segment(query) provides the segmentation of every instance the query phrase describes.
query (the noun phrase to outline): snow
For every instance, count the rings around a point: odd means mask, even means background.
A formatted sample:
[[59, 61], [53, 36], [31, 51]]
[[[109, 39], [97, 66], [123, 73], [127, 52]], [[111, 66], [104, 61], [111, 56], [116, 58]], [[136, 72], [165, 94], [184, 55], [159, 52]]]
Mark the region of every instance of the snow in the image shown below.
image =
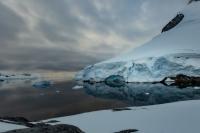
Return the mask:
[[110, 110], [99, 111], [95, 112], [85, 113], [77, 115], [65, 117], [55, 118], [51, 120], [56, 120], [63, 124], [71, 124], [77, 126], [81, 129], [87, 133], [111, 133], [127, 129], [139, 129], [138, 133], [191, 133], [189, 132], [195, 133], [199, 133], [200, 127], [199, 128], [200, 118], [199, 114], [200, 110], [200, 101], [199, 100], [195, 101], [187, 101], [167, 104], [139, 107], [132, 107], [131, 110], [120, 111], [114, 112]]
[[[128, 129], [139, 129], [138, 133], [191, 133], [189, 132], [195, 133], [199, 133], [200, 127], [199, 128], [200, 118], [199, 114], [200, 110], [200, 100], [190, 100], [192, 101], [187, 101], [172, 103], [158, 105], [138, 107], [130, 107], [131, 110], [118, 111], [114, 112], [110, 110], [106, 110], [86, 113], [81, 114], [77, 115], [62, 117], [58, 118], [54, 118], [47, 120], [43, 121], [55, 120], [60, 122], [53, 124], [69, 124], [74, 125], [78, 127], [82, 130], [87, 133], [112, 133], [123, 130]], [[26, 128], [23, 126], [19, 126], [17, 125], [4, 123], [0, 122], [0, 132], [4, 132], [9, 130], [20, 129]]]
[[77, 85], [75, 86], [71, 89], [76, 90], [83, 89], [83, 86]]
[[15, 125], [16, 124], [11, 124], [0, 122], [0, 132], [4, 132], [17, 129], [21, 129], [26, 128], [25, 126]]
[[86, 80], [103, 81], [111, 75], [119, 75], [124, 77], [127, 82], [147, 82], [158, 81], [162, 80], [165, 76], [174, 76], [177, 74], [183, 74], [196, 76], [200, 75], [200, 44], [199, 46], [200, 39], [199, 34], [200, 36], [200, 1], [196, 2], [193, 2], [185, 7], [185, 9], [180, 12], [185, 16], [181, 22], [174, 28], [155, 37], [149, 42], [143, 45], [128, 52], [112, 59], [95, 64], [87, 67], [76, 75], [76, 80]]

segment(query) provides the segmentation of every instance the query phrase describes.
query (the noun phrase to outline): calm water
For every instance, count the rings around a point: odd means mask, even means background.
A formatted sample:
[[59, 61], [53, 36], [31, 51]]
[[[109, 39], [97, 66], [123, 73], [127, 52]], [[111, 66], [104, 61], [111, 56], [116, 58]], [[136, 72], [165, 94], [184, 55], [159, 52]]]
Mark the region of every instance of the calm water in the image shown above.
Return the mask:
[[86, 112], [105, 109], [128, 106], [129, 105], [119, 100], [106, 99], [102, 98], [98, 98], [87, 94], [84, 89], [76, 90], [71, 89], [77, 84], [72, 81], [55, 81], [51, 87], [47, 88], [35, 88], [31, 86], [35, 81], [30, 80], [24, 81], [17, 80], [19, 81], [8, 81], [0, 82], [0, 116], [20, 116], [25, 117], [31, 120], [39, 120], [44, 119], [61, 116], [71, 115]]
[[103, 83], [93, 84], [83, 84], [84, 88], [83, 89], [75, 90], [71, 89], [77, 84], [72, 81], [55, 80], [52, 86], [48, 88], [35, 88], [31, 85], [37, 81], [31, 80], [14, 80], [12, 81], [8, 81], [0, 82], [0, 116], [20, 116], [25, 117], [31, 120], [38, 120], [56, 117], [76, 114], [91, 111], [124, 107], [131, 106], [137, 106], [159, 104], [180, 101], [185, 100], [200, 99], [200, 87], [188, 87], [180, 89], [180, 88], [173, 86], [165, 86], [161, 84], [139, 83], [131, 84], [127, 84], [121, 87], [111, 87]]
[[179, 101], [190, 100], [195, 100], [200, 99], [200, 87], [189, 87], [181, 88], [174, 86], [166, 86], [162, 84], [142, 83], [133, 83], [125, 84], [124, 86], [120, 87], [112, 87], [107, 85], [103, 83], [93, 84], [94, 85], [85, 83], [84, 86], [85, 92], [90, 95], [92, 95], [96, 97], [108, 99], [113, 99], [122, 101], [127, 104], [133, 106], [138, 106], [151, 105], [167, 103]]

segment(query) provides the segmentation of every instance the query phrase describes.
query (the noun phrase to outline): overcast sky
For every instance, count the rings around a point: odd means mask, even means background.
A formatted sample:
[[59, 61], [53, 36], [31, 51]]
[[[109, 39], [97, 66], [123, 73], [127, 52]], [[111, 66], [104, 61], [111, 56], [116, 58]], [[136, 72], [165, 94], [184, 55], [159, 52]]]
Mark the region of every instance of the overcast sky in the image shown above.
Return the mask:
[[0, 0], [0, 70], [38, 70], [67, 71], [77, 71], [85, 66], [114, 56], [131, 48], [136, 47], [151, 39], [155, 35], [159, 34], [163, 26], [181, 10], [186, 4], [188, 0]]

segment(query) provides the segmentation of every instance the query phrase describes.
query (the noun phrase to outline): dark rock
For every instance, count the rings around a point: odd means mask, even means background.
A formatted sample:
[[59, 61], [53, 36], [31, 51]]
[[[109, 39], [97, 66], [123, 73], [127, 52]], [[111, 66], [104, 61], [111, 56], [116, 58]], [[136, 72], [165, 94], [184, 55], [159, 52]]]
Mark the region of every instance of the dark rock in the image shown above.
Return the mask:
[[62, 124], [58, 124], [60, 125], [48, 125], [38, 126], [30, 128], [16, 130], [5, 132], [6, 133], [85, 133], [82, 131], [77, 127], [70, 125]]
[[46, 122], [47, 123], [56, 123], [60, 121], [55, 120], [51, 120]]
[[94, 84], [97, 82], [92, 78], [88, 80], [84, 80], [85, 83]]
[[183, 20], [184, 16], [184, 15], [180, 13], [181, 14], [177, 14], [177, 16], [170, 21], [162, 30], [162, 32], [164, 32], [168, 31], [176, 26]]
[[112, 87], [120, 87], [125, 85], [125, 80], [123, 76], [117, 75], [112, 75], [108, 77], [105, 79], [105, 84]]
[[134, 129], [129, 129], [128, 130], [124, 130], [117, 132], [114, 133], [131, 133], [139, 131], [140, 130]]
[[17, 122], [31, 122], [29, 120], [23, 117], [0, 117], [0, 119], [12, 121]]
[[195, 1], [200, 1], [200, 0], [190, 0], [188, 4], [189, 4]]
[[183, 74], [179, 74], [174, 77], [166, 77], [160, 82], [164, 84], [164, 85], [168, 85], [166, 83], [167, 79], [169, 79], [173, 80], [173, 83], [168, 86], [179, 86], [177, 87], [182, 88], [191, 87], [200, 86], [200, 77], [188, 76]]
[[0, 82], [3, 82], [5, 80], [1, 79], [0, 78]]
[[131, 110], [133, 109], [130, 108], [115, 108], [111, 110], [115, 112], [118, 111]]
[[27, 126], [28, 127], [32, 127], [35, 125], [33, 124], [27, 119], [23, 117], [0, 117], [0, 121], [2, 122], [14, 124]]

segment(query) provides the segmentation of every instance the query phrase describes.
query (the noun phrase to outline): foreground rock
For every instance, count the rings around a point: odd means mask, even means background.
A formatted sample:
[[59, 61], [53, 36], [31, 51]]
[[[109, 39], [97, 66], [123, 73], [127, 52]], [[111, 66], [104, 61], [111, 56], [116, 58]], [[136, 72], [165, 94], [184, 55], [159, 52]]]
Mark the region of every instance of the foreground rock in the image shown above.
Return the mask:
[[28, 127], [34, 127], [34, 126], [39, 124], [40, 123], [34, 124], [33, 124], [27, 119], [23, 117], [0, 117], [0, 122], [8, 123], [12, 124], [21, 125]]
[[60, 125], [47, 125], [39, 126], [31, 128], [23, 129], [16, 130], [5, 132], [3, 133], [85, 133], [78, 128], [74, 126], [70, 125], [62, 124], [58, 124]]
[[9, 123], [9, 124], [22, 125], [28, 128], [22, 129], [14, 130], [6, 132], [3, 133], [85, 133], [79, 129], [79, 128], [72, 125], [63, 124], [53, 125], [47, 123], [55, 123], [59, 121], [50, 121], [45, 123], [41, 122], [34, 122], [36, 123], [31, 122], [27, 119], [23, 117], [0, 117], [0, 122]]

